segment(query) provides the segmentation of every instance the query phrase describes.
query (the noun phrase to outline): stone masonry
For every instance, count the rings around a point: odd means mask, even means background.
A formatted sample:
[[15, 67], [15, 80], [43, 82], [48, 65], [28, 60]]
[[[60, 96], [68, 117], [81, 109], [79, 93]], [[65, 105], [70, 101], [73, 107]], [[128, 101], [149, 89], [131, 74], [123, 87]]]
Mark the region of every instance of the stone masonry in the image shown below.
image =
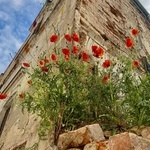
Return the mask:
[[[63, 47], [63, 43], [62, 38], [65, 33], [70, 33], [75, 32], [79, 33], [81, 40], [81, 47], [87, 51], [90, 55], [90, 49], [93, 44], [97, 44], [103, 47], [106, 51], [108, 56], [115, 56], [121, 54], [128, 54], [127, 48], [125, 46], [125, 41], [126, 37], [131, 36], [130, 32], [132, 28], [137, 28], [139, 31], [139, 36], [136, 40], [135, 48], [136, 48], [138, 52], [137, 56], [139, 59], [145, 56], [150, 56], [150, 22], [141, 14], [130, 0], [53, 0], [53, 3], [46, 3], [30, 28], [30, 33], [26, 40], [4, 73], [0, 78], [0, 93], [7, 93], [8, 97], [5, 101], [0, 101], [0, 125], [1, 129], [0, 142], [0, 150], [16, 150], [20, 148], [30, 148], [34, 146], [39, 150], [53, 150], [57, 147], [54, 147], [50, 136], [48, 140], [44, 141], [39, 141], [38, 133], [37, 132], [39, 124], [39, 118], [32, 114], [26, 112], [22, 115], [21, 109], [14, 100], [18, 93], [28, 89], [27, 79], [24, 75], [24, 71], [21, 65], [24, 60], [28, 61], [33, 67], [36, 66], [38, 58], [43, 51], [48, 55], [52, 52], [54, 47], [49, 41], [49, 37], [58, 29], [60, 38], [58, 46]], [[127, 133], [120, 135], [128, 139], [132, 136], [135, 136]], [[109, 140], [109, 146], [114, 141], [113, 137]], [[93, 146], [98, 145], [95, 142]], [[127, 140], [125, 144], [129, 142]], [[114, 148], [113, 150], [118, 150]], [[35, 144], [38, 143], [38, 146]]]

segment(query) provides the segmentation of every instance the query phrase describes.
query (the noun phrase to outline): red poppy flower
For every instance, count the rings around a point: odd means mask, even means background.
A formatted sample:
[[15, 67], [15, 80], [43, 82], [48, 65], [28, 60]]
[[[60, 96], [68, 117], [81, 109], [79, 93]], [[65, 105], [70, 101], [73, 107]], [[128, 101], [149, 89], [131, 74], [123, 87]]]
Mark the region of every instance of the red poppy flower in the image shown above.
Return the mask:
[[126, 45], [129, 49], [130, 48], [133, 46], [133, 42], [132, 38], [127, 38], [126, 41]]
[[44, 65], [44, 61], [42, 60], [40, 60], [39, 63], [42, 67]]
[[48, 72], [49, 68], [43, 66], [42, 68], [41, 66], [41, 70], [45, 72]]
[[68, 55], [69, 57], [70, 53], [69, 49], [65, 48], [64, 49], [63, 47], [62, 52], [64, 55]]
[[133, 62], [133, 66], [136, 67], [138, 67], [140, 65], [139, 62], [140, 61], [134, 60]]
[[27, 82], [28, 84], [32, 84], [32, 80], [28, 80]]
[[55, 54], [52, 54], [51, 57], [52, 60], [55, 61], [57, 60], [57, 58]]
[[105, 60], [102, 65], [105, 69], [106, 68], [110, 67], [111, 63], [111, 61], [109, 60]]
[[79, 35], [75, 33], [72, 35], [72, 39], [76, 42], [79, 42]]
[[63, 57], [67, 60], [69, 60], [69, 55], [66, 55]]
[[94, 50], [94, 52], [93, 56], [99, 58], [103, 56], [104, 54], [104, 50], [100, 47], [98, 47], [98, 48]]
[[132, 29], [131, 33], [132, 31], [132, 35], [137, 36], [138, 34], [138, 30], [134, 28], [135, 29]]
[[64, 36], [67, 41], [71, 42], [72, 40], [71, 36], [69, 34], [65, 34]]
[[49, 63], [49, 59], [45, 58], [44, 61], [45, 63]]
[[0, 99], [5, 99], [7, 96], [7, 94], [0, 94]]
[[24, 62], [23, 65], [25, 67], [30, 67], [30, 64], [26, 62]]
[[94, 52], [95, 54], [95, 52], [98, 47], [99, 46], [93, 45], [92, 48], [92, 52]]
[[77, 46], [73, 46], [73, 53], [76, 54], [79, 52], [79, 48]]
[[20, 95], [19, 93], [19, 98], [22, 99], [24, 98], [24, 94], [22, 92]]
[[109, 77], [110, 76], [105, 75], [102, 79], [102, 82], [105, 83], [108, 81]]
[[83, 61], [88, 61], [89, 57], [87, 53], [83, 52], [82, 51], [81, 56]]
[[55, 34], [50, 37], [50, 42], [56, 42], [58, 39], [58, 35]]

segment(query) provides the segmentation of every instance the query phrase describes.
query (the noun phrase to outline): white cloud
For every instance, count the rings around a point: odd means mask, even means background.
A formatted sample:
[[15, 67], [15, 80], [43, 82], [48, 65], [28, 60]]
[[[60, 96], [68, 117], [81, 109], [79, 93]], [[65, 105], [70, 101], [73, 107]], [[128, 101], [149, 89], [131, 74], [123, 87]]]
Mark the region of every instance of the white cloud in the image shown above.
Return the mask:
[[18, 10], [22, 7], [24, 6], [24, 0], [12, 0], [11, 3], [12, 8], [16, 9], [17, 10]]
[[[19, 10], [21, 7], [25, 6], [24, 3], [25, 5], [25, 1], [23, 0], [10, 0], [12, 1], [8, 0], [0, 0], [0, 4], [5, 5], [9, 6], [7, 7], [15, 10]], [[27, 0], [27, 1], [28, 1], [29, 0]]]
[[150, 14], [150, 0], [139, 0], [141, 4], [145, 7], [145, 8]]
[[11, 26], [7, 25], [3, 30], [0, 30], [1, 34], [0, 38], [1, 48], [7, 49], [8, 47], [11, 51], [13, 46], [14, 49], [15, 48], [17, 48], [18, 49], [21, 45], [22, 44], [21, 39], [18, 39], [14, 36], [13, 31]]
[[10, 17], [9, 16], [6, 12], [0, 10], [0, 20], [4, 19], [3, 20], [3, 21], [7, 21]]
[[0, 73], [3, 73], [11, 61], [10, 53], [11, 53], [13, 57], [15, 54], [15, 52], [17, 52], [24, 41], [27, 37], [29, 33], [28, 29], [32, 23], [39, 12], [42, 6], [39, 2], [37, 2], [34, 0], [30, 1], [32, 0], [0, 0]]
[[12, 30], [10, 26], [4, 26], [6, 27], [2, 30], [0, 30], [0, 55], [1, 53], [0, 60], [0, 71], [1, 73], [4, 72], [5, 68], [6, 70], [6, 66], [8, 66], [11, 60], [10, 53], [13, 55], [14, 55], [16, 50], [18, 50], [22, 43], [22, 41], [18, 39], [13, 35]]

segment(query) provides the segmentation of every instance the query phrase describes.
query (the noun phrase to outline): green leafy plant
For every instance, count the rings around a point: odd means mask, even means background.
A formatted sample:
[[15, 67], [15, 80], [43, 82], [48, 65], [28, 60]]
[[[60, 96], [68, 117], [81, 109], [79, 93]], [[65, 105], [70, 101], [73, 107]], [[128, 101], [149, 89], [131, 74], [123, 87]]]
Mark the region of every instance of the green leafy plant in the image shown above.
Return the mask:
[[[143, 75], [139, 75], [141, 65], [139, 60], [123, 56], [119, 56], [119, 58], [113, 58], [99, 61], [106, 51], [102, 47], [95, 45], [92, 46], [92, 54], [96, 61], [92, 62], [89, 55], [80, 49], [77, 45], [73, 45], [74, 42], [78, 43], [80, 39], [78, 35], [75, 32], [71, 37], [68, 33], [64, 36], [68, 43], [74, 46], [63, 48], [59, 50], [56, 45], [54, 54], [53, 52], [50, 57], [45, 56], [38, 60], [38, 67], [27, 73], [31, 78], [27, 82], [29, 85], [29, 90], [19, 94], [20, 102], [23, 110], [26, 109], [30, 112], [37, 114], [41, 118], [39, 132], [41, 138], [45, 139], [46, 135], [46, 131], [54, 130], [54, 138], [56, 143], [60, 133], [64, 131], [73, 129], [86, 124], [97, 122], [105, 129], [114, 129], [118, 132], [126, 130], [134, 126], [149, 125], [150, 123], [149, 117], [150, 113], [150, 97], [149, 90], [150, 78], [149, 74], [143, 73]], [[126, 46], [130, 49], [133, 45], [133, 40], [129, 37], [126, 41]], [[50, 37], [50, 42], [54, 43], [58, 41], [58, 36], [55, 34]], [[30, 68], [30, 64], [24, 61], [23, 65], [26, 69]]]

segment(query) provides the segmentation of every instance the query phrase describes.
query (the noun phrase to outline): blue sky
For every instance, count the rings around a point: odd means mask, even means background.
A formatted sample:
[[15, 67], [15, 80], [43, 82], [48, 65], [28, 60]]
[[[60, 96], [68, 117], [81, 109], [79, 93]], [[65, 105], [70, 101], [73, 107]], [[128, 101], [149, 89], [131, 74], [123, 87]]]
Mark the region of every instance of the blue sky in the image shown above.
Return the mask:
[[[14, 57], [16, 52], [17, 52], [24, 41], [27, 37], [29, 33], [29, 28], [32, 23], [42, 7], [45, 0], [0, 0], [0, 73], [3, 73], [11, 61], [12, 60], [11, 56]], [[150, 0], [140, 0], [140, 1], [147, 9], [150, 13]]]
[[10, 56], [14, 57], [16, 52], [17, 52], [24, 41], [27, 37], [29, 33], [29, 28], [32, 23], [42, 7], [45, 0], [0, 0], [0, 73], [3, 73], [11, 61], [12, 60]]

